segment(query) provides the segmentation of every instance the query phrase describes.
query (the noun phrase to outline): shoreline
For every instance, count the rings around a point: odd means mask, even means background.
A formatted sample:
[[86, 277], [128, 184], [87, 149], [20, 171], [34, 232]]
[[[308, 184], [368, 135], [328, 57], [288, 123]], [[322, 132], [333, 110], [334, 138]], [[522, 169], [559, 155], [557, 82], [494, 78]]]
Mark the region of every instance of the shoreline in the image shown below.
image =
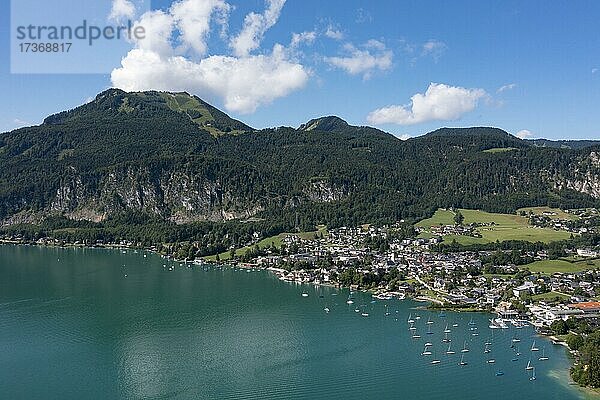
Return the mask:
[[[0, 239], [0, 245], [31, 246], [50, 248], [75, 249], [133, 250], [149, 252], [163, 258], [171, 259], [176, 262], [200, 265], [205, 264], [223, 267], [258, 270], [266, 271], [276, 276], [285, 270], [271, 267], [264, 267], [260, 268], [255, 265], [240, 263], [218, 262], [208, 261], [204, 259], [186, 260], [180, 260], [170, 255], [158, 253], [155, 249], [122, 244], [114, 244], [90, 245], [74, 243], [65, 243], [61, 244], [49, 243], [40, 243], [25, 241], [13, 241], [4, 239]], [[460, 313], [481, 313], [494, 314], [488, 310], [484, 310], [473, 308], [466, 308], [446, 306], [441, 300], [435, 299], [428, 296], [413, 296], [405, 294], [401, 297], [397, 296], [392, 293], [391, 298], [401, 301], [404, 300], [410, 300], [421, 303], [430, 303], [430, 305], [416, 308], [432, 311], [446, 311]], [[572, 366], [573, 362], [566, 370], [566, 375], [569, 379], [566, 383], [570, 386], [575, 386], [577, 390], [588, 396], [593, 400], [600, 399], [600, 388], [592, 388], [580, 385], [571, 378], [570, 370]], [[553, 345], [559, 345], [565, 347], [571, 359], [573, 356], [573, 352], [565, 342], [559, 339], [554, 335], [547, 335], [541, 333], [535, 328], [536, 335], [544, 337], [550, 340]], [[289, 283], [306, 284], [328, 287], [338, 289], [348, 289], [352, 291], [351, 287], [339, 285], [340, 284], [290, 281], [285, 281]], [[354, 289], [366, 293], [371, 293], [372, 295], [379, 290], [373, 289]], [[431, 303], [439, 304], [440, 306], [431, 307]], [[527, 321], [532, 327], [534, 325]], [[561, 380], [559, 376], [555, 379]]]

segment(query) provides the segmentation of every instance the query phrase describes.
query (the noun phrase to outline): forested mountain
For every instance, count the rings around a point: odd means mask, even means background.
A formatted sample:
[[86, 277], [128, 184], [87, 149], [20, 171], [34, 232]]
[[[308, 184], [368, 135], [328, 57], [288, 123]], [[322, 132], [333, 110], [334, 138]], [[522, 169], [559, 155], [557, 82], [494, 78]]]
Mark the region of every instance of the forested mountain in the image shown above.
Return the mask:
[[423, 136], [404, 141], [375, 128], [351, 126], [337, 116], [311, 120], [297, 129], [285, 127], [257, 131], [230, 117], [196, 97], [183, 93], [128, 93], [113, 88], [100, 94], [89, 104], [48, 117], [41, 126], [23, 128], [0, 135], [0, 220], [4, 227], [28, 224], [59, 228], [72, 226], [99, 229], [150, 225], [176, 233], [177, 239], [217, 232], [226, 235], [230, 226], [248, 232], [259, 230], [308, 229], [322, 223], [330, 226], [391, 222], [401, 219], [417, 219], [431, 215], [436, 208], [452, 206], [509, 212], [523, 206], [546, 205], [565, 207], [600, 206], [600, 148], [573, 149], [535, 146], [496, 128], [440, 129]]

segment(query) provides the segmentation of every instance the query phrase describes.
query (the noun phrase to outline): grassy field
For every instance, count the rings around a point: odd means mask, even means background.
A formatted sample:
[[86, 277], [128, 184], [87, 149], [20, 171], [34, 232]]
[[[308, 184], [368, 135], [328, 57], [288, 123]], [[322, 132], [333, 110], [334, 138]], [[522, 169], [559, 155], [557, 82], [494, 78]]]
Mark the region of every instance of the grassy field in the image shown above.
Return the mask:
[[595, 265], [588, 265], [586, 261], [576, 262], [571, 262], [564, 260], [542, 260], [527, 264], [522, 266], [522, 268], [528, 268], [532, 272], [536, 273], [551, 274], [558, 272], [565, 273], [574, 273], [582, 271], [587, 269], [591, 269], [595, 267]]
[[[322, 233], [325, 238], [328, 234], [327, 230], [325, 226], [318, 226], [316, 231], [295, 233], [284, 233], [274, 236], [265, 238], [257, 243], [258, 247], [262, 249], [273, 245], [278, 248], [280, 248], [285, 237], [290, 236], [297, 236], [305, 240], [313, 240], [316, 234], [320, 235]], [[255, 247], [255, 245], [236, 249], [235, 253], [237, 257], [244, 255], [246, 251]], [[219, 254], [219, 259], [222, 261], [228, 261], [231, 257], [230, 250]], [[216, 255], [204, 257], [205, 260], [212, 261], [216, 261]]]
[[431, 218], [426, 219], [421, 221], [416, 224], [416, 226], [425, 228], [429, 228], [435, 225], [449, 225], [454, 224], [454, 214], [452, 211], [443, 209], [438, 209]]
[[561, 293], [551, 291], [551, 292], [535, 295], [532, 296], [532, 300], [543, 301], [565, 300], [569, 300], [570, 296], [565, 295]]
[[[464, 217], [464, 224], [479, 223], [485, 224], [494, 223], [494, 226], [485, 226], [477, 228], [482, 237], [478, 238], [466, 236], [461, 236], [449, 235], [444, 237], [444, 242], [451, 243], [454, 239], [460, 244], [480, 244], [498, 241], [515, 240], [521, 240], [533, 242], [539, 241], [547, 243], [549, 242], [568, 239], [571, 236], [569, 232], [543, 228], [537, 228], [529, 225], [527, 218], [514, 214], [505, 214], [491, 213], [478, 210], [460, 209]], [[435, 225], [446, 225], [453, 224], [454, 212], [440, 209], [436, 211], [433, 217], [419, 222], [416, 226], [427, 229]]]
[[549, 218], [554, 219], [572, 220], [576, 220], [580, 218], [575, 215], [567, 213], [562, 210], [554, 208], [546, 207], [529, 207], [525, 208], [522, 208], [517, 211], [519, 212], [523, 211], [528, 213], [531, 212], [536, 215], [541, 215], [545, 212], [549, 212], [557, 215], [549, 215]]
[[511, 147], [507, 147], [509, 148], [493, 148], [485, 150], [482, 151], [485, 153], [501, 153], [516, 150], [518, 149]]

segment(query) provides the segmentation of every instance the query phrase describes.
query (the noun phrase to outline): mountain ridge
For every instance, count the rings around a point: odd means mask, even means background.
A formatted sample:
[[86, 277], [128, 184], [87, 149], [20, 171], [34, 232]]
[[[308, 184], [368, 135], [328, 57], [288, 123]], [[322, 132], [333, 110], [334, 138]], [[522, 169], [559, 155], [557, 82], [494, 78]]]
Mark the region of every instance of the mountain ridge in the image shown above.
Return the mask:
[[[400, 219], [417, 219], [429, 216], [439, 207], [480, 208], [489, 211], [511, 212], [523, 206], [550, 205], [569, 208], [598, 205], [600, 200], [600, 153], [591, 148], [567, 149], [534, 146], [498, 128], [445, 128], [405, 141], [376, 128], [353, 126], [336, 116], [313, 119], [299, 129], [285, 127], [256, 130], [231, 117], [198, 98], [185, 93], [147, 92], [129, 93], [113, 89], [101, 93], [91, 103], [47, 117], [42, 125], [22, 128], [0, 135], [0, 162], [5, 167], [0, 172], [0, 226], [37, 225], [59, 217], [67, 225], [86, 221], [97, 224], [133, 219], [183, 225], [205, 222], [219, 224], [229, 221], [261, 221], [262, 226], [310, 229], [319, 223], [334, 226], [393, 222]], [[510, 152], [485, 152], [497, 148], [518, 149]]]

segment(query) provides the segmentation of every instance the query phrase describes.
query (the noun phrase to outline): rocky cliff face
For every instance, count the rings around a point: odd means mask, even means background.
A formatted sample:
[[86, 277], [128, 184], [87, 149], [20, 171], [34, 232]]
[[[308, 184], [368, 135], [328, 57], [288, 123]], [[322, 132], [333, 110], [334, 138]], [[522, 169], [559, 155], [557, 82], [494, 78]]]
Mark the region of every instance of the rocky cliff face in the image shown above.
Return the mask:
[[61, 214], [71, 219], [99, 222], [104, 220], [112, 214], [125, 211], [139, 211], [178, 223], [186, 223], [200, 221], [224, 221], [239, 218], [248, 218], [261, 211], [262, 206], [234, 196], [229, 189], [218, 182], [212, 181], [202, 176], [183, 171], [163, 171], [155, 175], [149, 172], [149, 168], [129, 167], [112, 169], [103, 176], [99, 177], [97, 183], [80, 175], [73, 168], [69, 168], [47, 211]]
[[553, 178], [554, 187], [557, 189], [569, 189], [592, 196], [597, 199], [600, 199], [600, 153], [592, 150], [587, 156], [583, 157], [574, 164], [570, 171], [566, 174], [558, 175]]

